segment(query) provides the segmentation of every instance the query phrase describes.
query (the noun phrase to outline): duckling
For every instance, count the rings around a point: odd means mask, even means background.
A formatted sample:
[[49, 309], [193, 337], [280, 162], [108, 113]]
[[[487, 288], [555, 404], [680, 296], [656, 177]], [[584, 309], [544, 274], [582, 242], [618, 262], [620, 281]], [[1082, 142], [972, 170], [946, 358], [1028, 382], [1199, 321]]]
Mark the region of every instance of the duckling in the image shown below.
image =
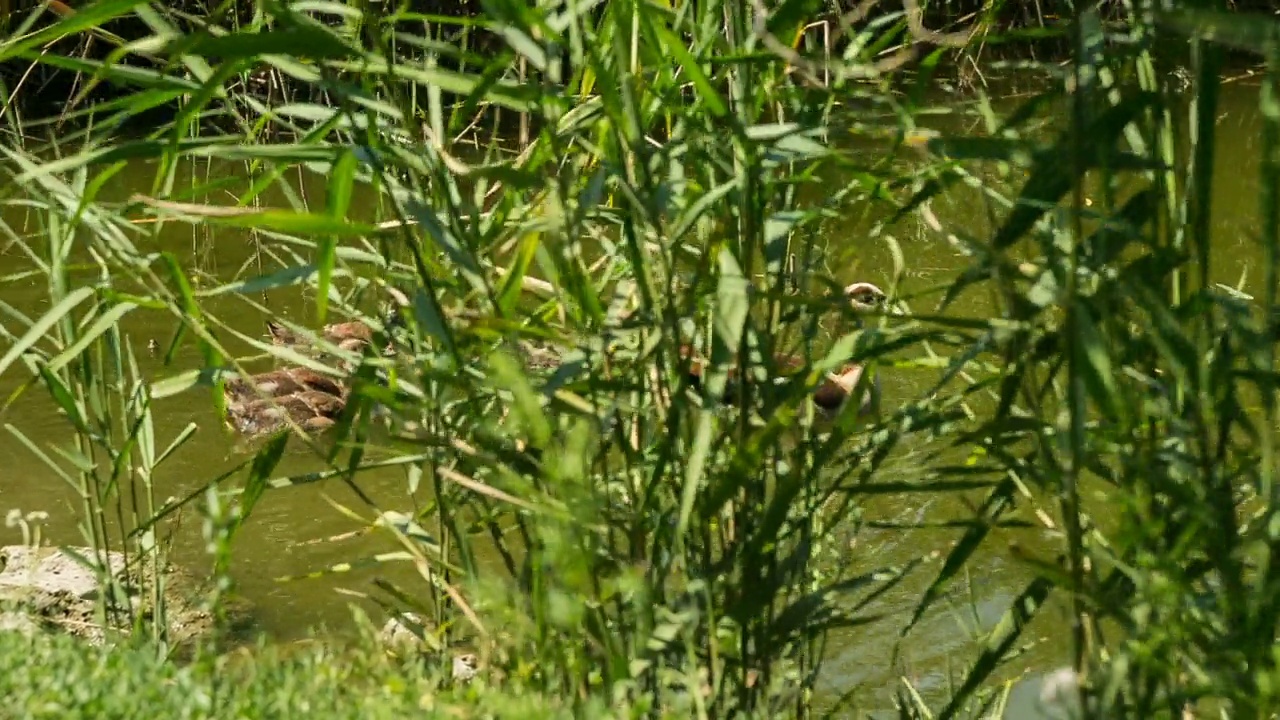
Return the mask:
[[345, 405], [345, 398], [316, 390], [304, 390], [277, 397], [255, 399], [227, 406], [227, 421], [230, 426], [242, 434], [254, 436], [275, 432], [291, 421], [310, 433], [319, 433], [332, 427]]
[[561, 352], [551, 346], [530, 341], [520, 340], [517, 344], [517, 348], [523, 357], [528, 368], [535, 370], [544, 370], [558, 367], [561, 363]]

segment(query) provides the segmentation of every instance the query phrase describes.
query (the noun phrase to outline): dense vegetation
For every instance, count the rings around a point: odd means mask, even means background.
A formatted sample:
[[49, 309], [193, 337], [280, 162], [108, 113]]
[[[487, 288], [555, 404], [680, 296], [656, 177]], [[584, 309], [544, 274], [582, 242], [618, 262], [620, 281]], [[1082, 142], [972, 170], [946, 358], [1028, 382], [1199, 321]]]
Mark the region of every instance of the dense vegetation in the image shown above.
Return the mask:
[[469, 709], [482, 705], [495, 717], [530, 718], [573, 717], [564, 703], [510, 690], [498, 691], [475, 687], [459, 690], [441, 687], [431, 666], [396, 664], [377, 654], [310, 644], [296, 648], [251, 647], [223, 657], [182, 667], [160, 659], [148, 648], [87, 648], [64, 636], [40, 636], [30, 639], [11, 633], [0, 633], [0, 689], [7, 701], [0, 716], [30, 718], [137, 718], [142, 712], [168, 718], [244, 717], [288, 719], [303, 716], [317, 720], [340, 718], [466, 717]]
[[[1263, 79], [1262, 295], [1249, 299], [1210, 283], [1212, 133], [1223, 48], [1277, 58], [1271, 19], [1138, 3], [1074, 8], [1061, 26], [1073, 62], [1035, 68], [1053, 82], [1006, 117], [985, 116], [981, 132], [961, 137], [913, 132], [921, 89], [966, 40], [923, 35], [902, 14], [850, 19], [835, 53], [812, 2], [482, 2], [484, 14], [453, 19], [373, 4], [255, 2], [248, 19], [103, 0], [77, 6], [55, 24], [19, 23], [0, 47], [0, 59], [79, 74], [81, 91], [57, 119], [6, 113], [5, 201], [34, 231], [0, 228], [30, 268], [5, 280], [45, 282], [48, 302], [37, 317], [2, 302], [0, 373], [30, 373], [7, 412], [41, 386], [65, 414], [72, 442], [53, 449], [8, 417], [6, 427], [80, 491], [86, 540], [159, 564], [179, 504], [202, 515], [220, 602], [236, 537], [265, 493], [325, 479], [359, 489], [366, 469], [403, 467], [407, 491], [430, 490], [429, 507], [351, 507], [399, 549], [355, 564], [410, 563], [421, 575], [413, 586], [382, 584], [384, 602], [428, 614], [449, 642], [464, 637], [484, 658], [483, 690], [578, 716], [789, 717], [863, 701], [814, 696], [832, 630], [904, 634], [952, 600], [951, 593], [999, 531], [1040, 531], [1056, 554], [1012, 553], [1034, 574], [947, 690], [902, 690], [902, 717], [951, 717], [991, 707], [1028, 624], [1051, 602], [1062, 606], [1089, 717], [1176, 717], [1195, 708], [1254, 718], [1276, 713], [1280, 514], [1274, 483], [1276, 294], [1280, 284], [1280, 124], [1273, 67]], [[174, 503], [161, 501], [155, 472], [193, 436], [157, 437], [152, 400], [186, 393], [220, 408], [226, 374], [254, 367], [234, 346], [344, 378], [353, 390], [335, 429], [318, 437], [274, 435], [237, 468]], [[822, 226], [832, 215], [880, 206], [887, 220], [843, 256], [882, 242], [907, 266], [888, 229], [918, 215], [963, 252], [957, 280], [931, 294], [892, 298], [885, 310], [856, 315], [839, 288], [855, 278], [822, 273]], [[972, 514], [949, 521], [958, 538], [947, 556], [887, 565], [848, 552], [868, 524], [864, 503], [886, 493], [965, 497]], [[302, 288], [316, 301], [304, 325], [361, 317], [395, 354], [333, 352], [323, 360], [260, 338], [260, 293]], [[851, 403], [833, 421], [817, 418], [807, 400], [826, 373], [852, 360], [878, 371], [917, 364], [937, 371], [925, 393], [895, 398], [866, 422]], [[260, 261], [248, 274], [196, 286], [189, 257], [161, 241], [164, 227], [246, 230]], [[968, 237], [937, 224], [930, 200], [975, 188], [995, 226], [989, 237]], [[124, 326], [141, 313], [170, 318], [166, 377], [145, 377]], [[1190, 107], [1178, 101], [1152, 55], [1166, 39], [1190, 40]], [[72, 657], [39, 642], [0, 655], [52, 653], [91, 686], [107, 682], [92, 663], [142, 663], [136, 655]], [[339, 678], [317, 694], [388, 682], [388, 668], [322, 657]], [[210, 677], [200, 662], [152, 682], [157, 710]], [[309, 446], [328, 469], [303, 476], [277, 475], [286, 444]], [[150, 193], [109, 198], [113, 177], [142, 163], [155, 174]], [[884, 618], [880, 599], [905, 587], [920, 588], [908, 618]], [[119, 135], [120, 125], [155, 108], [177, 108], [142, 138]], [[989, 317], [949, 313], [955, 298], [979, 291], [998, 300]], [[929, 448], [918, 477], [882, 471], [906, 447]], [[105, 56], [49, 50], [89, 36], [114, 43]], [[12, 669], [3, 696], [32, 697], [40, 678]], [[270, 681], [210, 701], [269, 703]], [[530, 344], [560, 348], [554, 369], [529, 368]], [[802, 357], [802, 369], [778, 383], [777, 349]], [[699, 383], [690, 382], [688, 344], [707, 359]], [[299, 193], [300, 178], [324, 178], [322, 200]], [[104, 29], [118, 21], [147, 30], [126, 40]], [[1101, 489], [1105, 516], [1089, 512], [1086, 488]], [[183, 347], [198, 348], [201, 367], [177, 366]], [[192, 169], [237, 163], [241, 178]], [[413, 691], [394, 691], [386, 708], [405, 707]], [[850, 149], [849, 129], [878, 150]], [[165, 629], [139, 618], [164, 649]]]

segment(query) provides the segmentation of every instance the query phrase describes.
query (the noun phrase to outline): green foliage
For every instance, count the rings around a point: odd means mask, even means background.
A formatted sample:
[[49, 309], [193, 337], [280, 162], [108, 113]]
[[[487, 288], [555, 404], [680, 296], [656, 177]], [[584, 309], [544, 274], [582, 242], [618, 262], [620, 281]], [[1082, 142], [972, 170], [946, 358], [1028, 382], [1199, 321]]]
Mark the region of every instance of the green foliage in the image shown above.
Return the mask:
[[[617, 706], [689, 717], [808, 715], [832, 632], [886, 633], [879, 600], [914, 587], [904, 635], [938, 612], [1000, 533], [1040, 525], [1054, 553], [1019, 555], [1029, 577], [998, 623], [976, 632], [978, 649], [945, 698], [907, 694], [903, 715], [949, 718], [1000, 701], [994, 683], [1028, 642], [1023, 632], [1054, 601], [1068, 607], [1077, 666], [1090, 671], [1085, 704], [1093, 717], [1149, 717], [1202, 701], [1255, 717], [1274, 711], [1274, 631], [1280, 616], [1274, 482], [1276, 292], [1280, 262], [1274, 77], [1263, 92], [1265, 297], [1251, 305], [1211, 283], [1209, 214], [1218, 56], [1196, 14], [1127, 14], [1128, 43], [1112, 43], [1096, 10], [1074, 11], [1070, 74], [1002, 120], [987, 116], [987, 137], [932, 137], [930, 160], [902, 163], [892, 142], [906, 127], [878, 126], [874, 162], [835, 139], [847, 129], [837, 103], [896, 112], [906, 125], [919, 110], [891, 92], [880, 53], [903, 29], [889, 23], [859, 27], [847, 53], [798, 55], [773, 32], [793, 31], [811, 11], [805, 2], [535, 3], [492, 1], [475, 24], [368, 5], [259, 4], [251, 22], [177, 34], [177, 17], [119, 2], [90, 3], [62, 23], [0, 47], [0, 56], [77, 69], [120, 88], [120, 97], [89, 110], [77, 141], [7, 148], [4, 172], [45, 227], [39, 241], [11, 234], [48, 286], [49, 309], [34, 320], [5, 305], [3, 371], [25, 365], [67, 413], [78, 447], [48, 464], [82, 490], [90, 540], [158, 553], [152, 532], [183, 503], [202, 497], [215, 568], [225, 575], [233, 538], [264, 494], [335, 477], [366, 505], [348, 510], [391, 538], [398, 550], [353, 563], [408, 562], [419, 574], [412, 588], [383, 581], [381, 597], [432, 615], [449, 641], [465, 637], [503, 676], [583, 717]], [[327, 468], [307, 475], [275, 475], [284, 443], [269, 443], [247, 467], [243, 491], [230, 494], [223, 475], [176, 504], [135, 503], [114, 537], [101, 517], [161, 461], [146, 415], [151, 396], [195, 391], [246, 365], [236, 346], [347, 378], [354, 390], [334, 435], [304, 441]], [[891, 218], [874, 233], [902, 258], [885, 229], [968, 183], [996, 224], [989, 238], [948, 236], [969, 258], [934, 310], [856, 313], [837, 289], [855, 278], [818, 271], [823, 221], [878, 203]], [[893, 562], [847, 550], [866, 528], [869, 498], [886, 493], [962, 496], [972, 509], [946, 557]], [[324, 358], [264, 342], [240, 318], [256, 293], [301, 285], [318, 296], [312, 322], [361, 317], [395, 356], [360, 355], [323, 340]], [[819, 421], [807, 400], [828, 372], [854, 360], [877, 374], [898, 363], [942, 366], [932, 386], [866, 421], [851, 402], [834, 420]], [[277, 266], [197, 287], [185, 259], [162, 242], [163, 223], [243, 230]], [[139, 312], [166, 313], [176, 327], [168, 358], [190, 343], [204, 365], [144, 384], [116, 321]], [[47, 54], [45, 42], [129, 14], [151, 30], [135, 44], [165, 62], [135, 65]], [[1150, 59], [1164, 27], [1193, 34], [1192, 144], [1179, 151], [1168, 89]], [[364, 470], [402, 466], [409, 491], [426, 490], [431, 502], [411, 515], [378, 505], [360, 488]], [[140, 141], [117, 138], [115, 123], [181, 95], [175, 118]], [[124, 162], [150, 162], [152, 192], [114, 203], [100, 195]], [[180, 168], [239, 162], [244, 182], [198, 181], [179, 189]], [[948, 314], [956, 298], [982, 288], [999, 300], [985, 317]], [[1241, 24], [1220, 20], [1214, 35], [1277, 57]], [[525, 367], [531, 342], [562, 349], [554, 372]], [[264, 76], [319, 98], [315, 104], [253, 89]], [[1030, 123], [1048, 106], [1066, 118], [1047, 141]], [[927, 470], [905, 478], [888, 471], [908, 452]], [[473, 24], [502, 42], [473, 54]], [[325, 182], [322, 201], [303, 194], [296, 176]], [[1099, 488], [1109, 517], [1090, 513], [1087, 488]], [[371, 198], [375, 217], [353, 217], [357, 192]], [[868, 252], [872, 239], [851, 238], [843, 260]], [[520, 147], [506, 147], [511, 112], [519, 113]], [[393, 320], [382, 300], [392, 288], [405, 296]], [[801, 370], [783, 372], [774, 352], [794, 352]], [[686, 345], [707, 359], [695, 385]]]
[[429, 662], [396, 662], [365, 646], [336, 649], [310, 642], [294, 647], [249, 647], [220, 658], [204, 658], [184, 667], [157, 658], [150, 649], [88, 647], [66, 636], [39, 635], [29, 639], [19, 633], [0, 633], [0, 690], [10, 702], [0, 715], [28, 718], [136, 718], [140, 713], [172, 718], [223, 717], [289, 718], [303, 716], [320, 720], [331, 718], [473, 717], [473, 708], [483, 707], [487, 718], [563, 718], [572, 716], [561, 702], [509, 686], [499, 691], [477, 684], [460, 687], [451, 684], [442, 670]]

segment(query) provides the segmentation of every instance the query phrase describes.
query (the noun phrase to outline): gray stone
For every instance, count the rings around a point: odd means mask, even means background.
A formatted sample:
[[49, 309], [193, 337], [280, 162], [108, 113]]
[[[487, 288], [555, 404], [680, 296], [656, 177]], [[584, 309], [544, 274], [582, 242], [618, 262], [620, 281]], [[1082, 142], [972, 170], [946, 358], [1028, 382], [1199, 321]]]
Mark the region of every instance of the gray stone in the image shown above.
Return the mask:
[[[96, 573], [63, 549], [18, 545], [0, 547], [0, 630], [29, 631], [33, 628], [60, 630], [95, 643], [104, 642], [106, 634], [98, 613], [102, 585]], [[171, 567], [164, 569], [165, 609], [170, 641], [178, 646], [208, 635], [214, 628], [214, 617], [199, 607], [196, 585], [188, 574]], [[109, 576], [131, 590], [130, 596], [114, 603], [111, 623], [117, 631], [130, 632], [129, 618], [149, 614], [154, 577], [149, 562], [137, 562], [128, 571], [124, 553], [111, 552], [95, 556], [111, 571]], [[95, 558], [93, 549], [67, 548], [85, 559]]]
[[0, 615], [0, 632], [16, 632], [29, 637], [35, 635], [40, 629], [36, 622], [27, 615], [20, 612], [2, 612]]
[[[402, 658], [408, 658], [442, 652], [444, 649], [434, 634], [434, 625], [417, 613], [403, 612], [389, 618], [380, 631], [378, 637], [389, 651]], [[467, 682], [476, 676], [479, 670], [479, 661], [474, 653], [460, 653], [452, 655], [451, 675], [455, 682]]]
[[455, 655], [452, 660], [452, 677], [455, 681], [462, 682], [468, 682], [476, 676], [479, 670], [478, 658], [475, 654], [467, 653], [463, 654]]
[[380, 640], [388, 649], [398, 655], [408, 655], [422, 652], [434, 647], [433, 625], [417, 613], [404, 612], [388, 619], [379, 633]]

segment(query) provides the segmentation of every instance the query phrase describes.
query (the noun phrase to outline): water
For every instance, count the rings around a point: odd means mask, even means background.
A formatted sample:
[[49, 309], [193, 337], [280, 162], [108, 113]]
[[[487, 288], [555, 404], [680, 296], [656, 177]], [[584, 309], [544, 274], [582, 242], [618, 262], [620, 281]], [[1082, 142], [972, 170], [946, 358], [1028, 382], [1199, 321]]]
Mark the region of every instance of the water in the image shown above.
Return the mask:
[[[385, 566], [288, 583], [276, 581], [391, 548], [385, 537], [368, 534], [346, 535], [365, 527], [334, 508], [337, 503], [368, 516], [372, 513], [343, 483], [333, 480], [267, 494], [237, 540], [233, 573], [240, 593], [253, 603], [257, 627], [281, 641], [302, 638], [320, 625], [340, 633], [350, 626], [347, 591], [369, 592], [375, 575], [415, 583], [411, 570]], [[882, 709], [898, 677], [909, 679], [923, 692], [944, 690], [950, 673], [958, 679], [972, 653], [975, 627], [988, 630], [1031, 577], [1006, 550], [1012, 540], [1033, 553], [1051, 548], [1036, 531], [999, 532], [970, 566], [972, 596], [956, 595], [928, 617], [902, 642], [898, 664], [889, 665], [898, 635], [921, 591], [937, 571], [936, 562], [886, 598], [877, 609], [895, 613], [889, 620], [833, 638], [823, 692], [835, 696], [857, 685], [874, 691], [864, 697]], [[1238, 83], [1223, 87], [1215, 187], [1213, 278], [1257, 295], [1262, 279], [1254, 180], [1257, 176], [1259, 126], [1256, 88]], [[234, 439], [223, 430], [205, 393], [187, 393], [157, 402], [158, 439], [162, 447], [189, 422], [200, 426], [196, 438], [164, 465], [157, 477], [160, 496], [184, 496], [245, 457]], [[57, 543], [80, 543], [76, 494], [8, 433], [0, 433], [0, 456], [8, 461], [0, 491], [0, 510], [48, 511], [48, 538]], [[193, 282], [252, 275], [272, 267], [253, 263], [255, 244], [247, 233], [223, 228], [215, 236], [193, 235], [189, 226], [172, 222], [160, 235], [159, 247], [189, 258], [200, 271]], [[912, 222], [891, 229], [908, 262], [901, 289], [917, 310], [931, 311], [941, 295], [924, 293], [945, 286], [967, 260], [943, 238]], [[888, 286], [893, 258], [885, 241], [866, 237], [873, 217], [851, 217], [826, 228], [829, 271], [842, 281], [869, 280]], [[937, 553], [945, 555], [961, 530], [866, 531], [851, 539], [847, 561], [864, 570]], [[1052, 669], [1068, 660], [1066, 613], [1052, 605], [1041, 612], [1022, 639], [1031, 646], [1004, 675], [1013, 678], [1021, 668]], [[173, 327], [172, 318], [139, 312], [123, 323], [146, 374], [156, 379], [201, 364], [194, 348], [185, 348], [168, 368], [145, 350], [150, 339], [166, 345]], [[971, 517], [971, 508], [962, 498], [880, 497], [867, 504], [867, 519], [903, 522]], [[27, 388], [2, 418], [41, 443], [62, 443], [68, 429], [41, 387]], [[948, 228], [981, 237], [989, 232], [985, 212], [968, 193], [958, 193], [935, 203], [934, 209]], [[426, 499], [408, 496], [404, 473], [392, 470], [362, 475], [361, 486], [381, 507], [408, 510]], [[208, 567], [198, 518], [189, 510], [176, 534], [175, 561], [197, 570]], [[248, 334], [261, 335], [263, 316], [236, 296], [212, 300], [210, 310]], [[39, 278], [7, 283], [0, 292], [4, 300], [32, 316], [48, 308]], [[914, 398], [930, 383], [935, 371], [913, 370], [888, 375], [884, 389], [887, 400]], [[301, 289], [255, 298], [277, 312], [309, 325], [310, 303]], [[153, 175], [147, 167], [117, 175], [111, 200], [150, 190]], [[993, 310], [989, 297], [977, 290], [964, 295], [948, 312], [980, 318]], [[1036, 718], [1034, 685], [1018, 686], [1009, 717]], [[12, 244], [0, 251], [0, 276], [29, 269], [23, 256]], [[277, 473], [311, 470], [317, 462], [298, 451], [287, 459]], [[13, 394], [25, 379], [19, 369], [0, 377], [0, 395]], [[294, 181], [310, 197], [323, 197], [323, 178], [303, 177]], [[937, 118], [938, 129], [973, 128], [971, 117]], [[21, 232], [37, 233], [27, 219], [10, 212], [3, 218]], [[908, 456], [886, 472], [917, 472]], [[0, 530], [0, 542], [18, 542], [17, 530]], [[264, 205], [285, 205], [283, 197], [265, 197]], [[248, 353], [249, 347], [229, 341], [230, 351]], [[376, 616], [374, 604], [357, 600]]]

